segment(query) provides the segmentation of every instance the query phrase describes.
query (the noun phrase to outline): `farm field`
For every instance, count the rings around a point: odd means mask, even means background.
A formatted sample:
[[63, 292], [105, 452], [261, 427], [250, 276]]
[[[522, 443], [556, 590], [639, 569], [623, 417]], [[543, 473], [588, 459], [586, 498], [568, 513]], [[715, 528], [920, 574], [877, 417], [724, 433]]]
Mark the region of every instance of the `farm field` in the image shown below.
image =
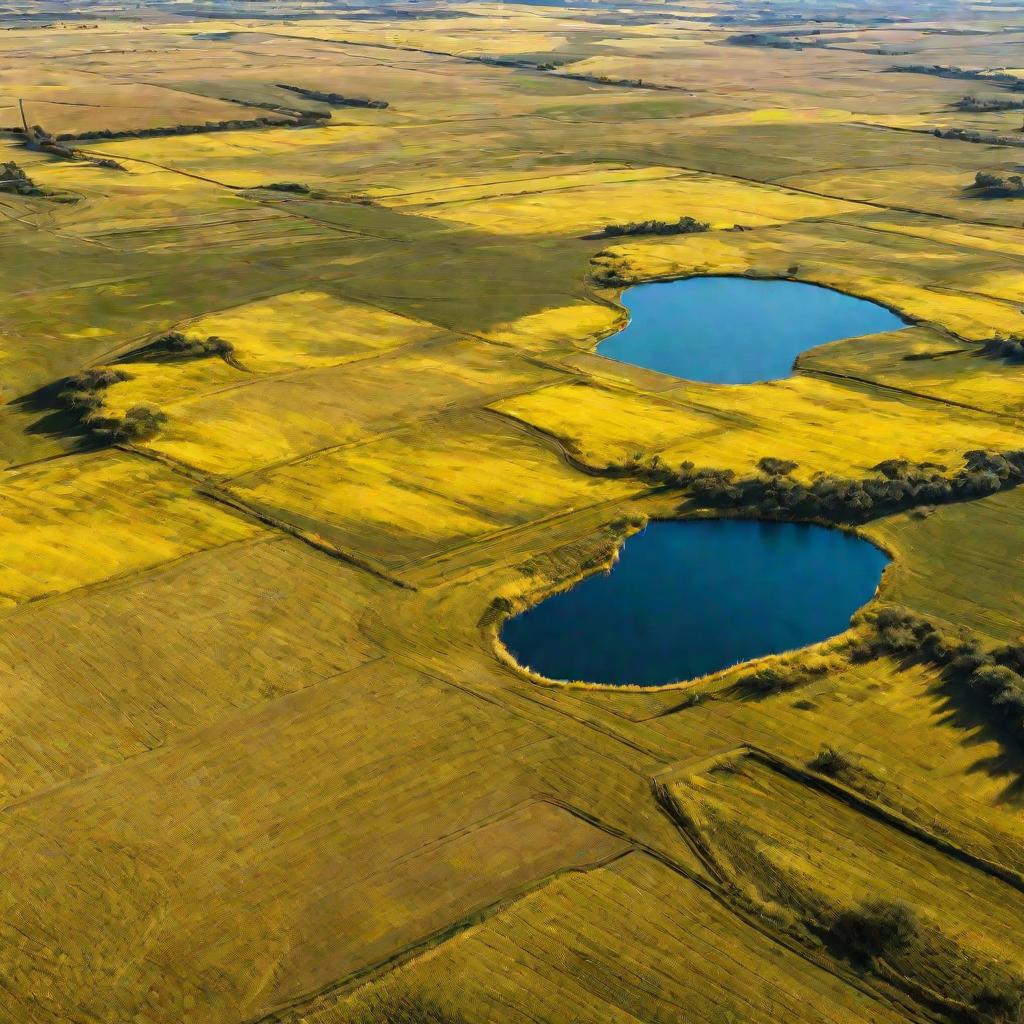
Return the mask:
[[[1024, 1017], [1024, 702], [1024, 611], [1024, 467], [1024, 5], [1007, 3], [684, 0], [639, 3], [290, 0], [10, 0], [0, 5], [0, 983], [0, 1024], [897, 1024], [1020, 1024]], [[876, 594], [837, 637], [662, 687], [558, 682], [519, 666], [500, 642], [502, 621], [613, 565], [622, 545], [651, 520], [723, 517], [811, 520], [858, 533], [890, 556]], [[744, 385], [693, 382], [601, 356], [597, 344], [626, 325], [629, 287], [705, 275], [805, 282], [880, 303], [905, 321], [903, 328], [806, 348], [783, 378]], [[743, 497], [784, 485], [803, 497], [790, 504]]]

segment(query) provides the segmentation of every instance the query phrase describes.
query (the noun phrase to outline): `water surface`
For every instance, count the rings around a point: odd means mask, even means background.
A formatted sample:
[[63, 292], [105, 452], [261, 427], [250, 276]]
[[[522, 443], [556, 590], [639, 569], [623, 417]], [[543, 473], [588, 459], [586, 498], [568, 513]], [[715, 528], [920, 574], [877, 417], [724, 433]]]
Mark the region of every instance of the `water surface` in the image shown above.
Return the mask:
[[706, 674], [752, 658], [806, 646], [844, 631], [852, 614], [872, 597], [889, 558], [868, 542], [839, 531], [811, 525], [724, 520], [654, 523], [627, 541], [611, 573], [598, 573], [505, 623], [501, 638], [518, 662], [549, 678], [615, 684], [659, 685]]
[[906, 325], [897, 315], [875, 303], [803, 282], [712, 276], [635, 286], [626, 291], [622, 299], [630, 314], [630, 322], [622, 331], [601, 343], [596, 351], [610, 358], [695, 381], [738, 384], [788, 377], [797, 356], [805, 350], [832, 341], [899, 329]]

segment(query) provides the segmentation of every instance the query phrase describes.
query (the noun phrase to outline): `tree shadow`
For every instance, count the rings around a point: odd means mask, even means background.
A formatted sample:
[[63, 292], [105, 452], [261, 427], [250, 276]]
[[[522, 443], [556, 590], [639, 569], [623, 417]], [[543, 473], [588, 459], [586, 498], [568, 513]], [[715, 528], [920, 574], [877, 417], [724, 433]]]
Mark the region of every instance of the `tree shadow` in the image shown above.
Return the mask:
[[67, 385], [67, 379], [62, 379], [43, 386], [32, 392], [12, 400], [9, 405], [20, 412], [38, 416], [24, 429], [27, 434], [61, 439], [69, 442], [69, 450], [76, 453], [95, 450], [105, 446], [82, 423], [79, 417], [61, 402], [60, 395]]
[[[1000, 753], [981, 756], [966, 769], [969, 774], [983, 773], [990, 778], [1007, 782], [995, 802], [1024, 808], [1024, 736], [1018, 726], [1008, 718], [1001, 718], [999, 709], [969, 687], [966, 681], [948, 668], [940, 672], [928, 692], [938, 700], [941, 724], [953, 727], [962, 734], [961, 744], [965, 749], [996, 743], [1000, 748]], [[919, 659], [908, 657], [900, 662], [901, 668], [921, 663]]]

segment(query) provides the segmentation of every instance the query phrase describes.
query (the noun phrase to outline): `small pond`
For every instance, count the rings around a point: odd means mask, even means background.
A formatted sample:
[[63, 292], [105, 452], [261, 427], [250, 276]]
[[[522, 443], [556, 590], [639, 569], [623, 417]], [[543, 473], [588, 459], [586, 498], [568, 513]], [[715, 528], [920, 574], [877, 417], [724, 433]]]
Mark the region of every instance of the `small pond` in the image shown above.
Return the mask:
[[867, 541], [839, 531], [811, 525], [728, 520], [653, 523], [627, 541], [613, 570], [595, 575], [506, 622], [501, 640], [519, 663], [549, 678], [613, 684], [659, 685], [700, 676], [749, 659], [803, 647], [843, 632], [854, 612], [872, 598], [889, 558]]
[[631, 316], [625, 329], [599, 344], [597, 352], [613, 359], [695, 381], [740, 385], [789, 376], [796, 357], [805, 350], [832, 341], [899, 329], [907, 325], [898, 316], [878, 304], [815, 285], [785, 280], [759, 280], [737, 277], [712, 276], [635, 286], [627, 290], [622, 299]]

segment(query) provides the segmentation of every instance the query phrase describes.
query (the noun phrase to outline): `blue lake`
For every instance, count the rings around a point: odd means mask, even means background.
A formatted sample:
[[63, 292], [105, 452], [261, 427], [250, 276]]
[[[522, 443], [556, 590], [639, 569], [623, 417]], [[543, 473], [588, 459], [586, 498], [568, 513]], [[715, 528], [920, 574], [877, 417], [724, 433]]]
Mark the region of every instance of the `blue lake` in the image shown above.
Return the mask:
[[695, 381], [740, 384], [788, 377], [796, 357], [805, 350], [832, 341], [900, 329], [907, 325], [898, 316], [878, 304], [810, 284], [781, 280], [754, 280], [745, 278], [713, 276], [635, 286], [627, 290], [622, 299], [630, 314], [630, 323], [620, 332], [602, 342], [596, 350], [606, 357]]
[[518, 662], [549, 678], [613, 684], [657, 685], [693, 678], [752, 658], [807, 646], [844, 631], [853, 613], [872, 598], [889, 558], [870, 543], [839, 531], [811, 525], [727, 520], [655, 522], [627, 541], [612, 571], [594, 575], [505, 623], [502, 640]]

